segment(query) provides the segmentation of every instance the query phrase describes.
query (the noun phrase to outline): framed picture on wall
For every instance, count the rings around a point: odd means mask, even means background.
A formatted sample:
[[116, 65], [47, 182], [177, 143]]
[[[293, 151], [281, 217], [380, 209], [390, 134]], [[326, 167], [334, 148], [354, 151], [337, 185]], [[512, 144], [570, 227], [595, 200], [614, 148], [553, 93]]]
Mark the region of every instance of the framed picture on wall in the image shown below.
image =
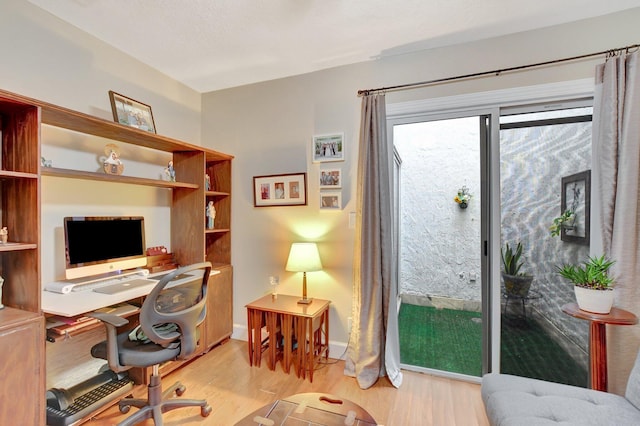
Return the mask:
[[121, 124], [156, 134], [155, 124], [150, 106], [109, 90], [109, 94], [114, 121]]
[[253, 177], [254, 195], [254, 207], [283, 206], [307, 205], [306, 173], [292, 173], [294, 174], [270, 175]]
[[341, 193], [339, 190], [334, 192], [324, 192], [320, 193], [320, 208], [330, 210], [339, 210], [342, 208]]
[[313, 136], [312, 143], [313, 162], [316, 163], [323, 162], [340, 161], [344, 160], [344, 133], [337, 133], [335, 134], [319, 135]]
[[320, 189], [336, 189], [342, 187], [342, 176], [341, 169], [324, 169], [320, 171], [319, 183]]
[[563, 224], [561, 231], [561, 240], [563, 241], [589, 245], [590, 241], [590, 169], [582, 172], [561, 178], [561, 213], [571, 211], [573, 215], [573, 220], [569, 223]]

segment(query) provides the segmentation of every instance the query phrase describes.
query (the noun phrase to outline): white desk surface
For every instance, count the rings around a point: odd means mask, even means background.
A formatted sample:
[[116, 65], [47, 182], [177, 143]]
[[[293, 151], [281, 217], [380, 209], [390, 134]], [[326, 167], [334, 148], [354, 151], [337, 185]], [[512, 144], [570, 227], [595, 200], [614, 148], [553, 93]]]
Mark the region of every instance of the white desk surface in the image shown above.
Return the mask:
[[[66, 317], [71, 317], [94, 311], [101, 308], [128, 301], [149, 294], [156, 284], [151, 282], [151, 284], [135, 288], [111, 295], [95, 292], [90, 290], [63, 294], [42, 290], [42, 309], [43, 313], [58, 315]], [[215, 275], [220, 273], [220, 271], [212, 269], [210, 275]]]

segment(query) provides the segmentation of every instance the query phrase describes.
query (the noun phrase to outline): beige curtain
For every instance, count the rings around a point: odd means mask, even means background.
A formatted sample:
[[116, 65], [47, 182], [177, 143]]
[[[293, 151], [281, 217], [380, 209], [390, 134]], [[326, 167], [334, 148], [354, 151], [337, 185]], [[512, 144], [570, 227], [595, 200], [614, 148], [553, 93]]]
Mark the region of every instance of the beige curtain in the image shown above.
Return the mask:
[[354, 257], [354, 281], [353, 322], [345, 367], [345, 374], [356, 377], [360, 387], [364, 389], [371, 387], [382, 376], [386, 375], [394, 386], [399, 387], [402, 381], [400, 366], [395, 277], [393, 273], [393, 240], [391, 183], [392, 179], [392, 150], [386, 139], [386, 122], [385, 99], [383, 94], [363, 96], [362, 103], [357, 184], [358, 184], [355, 252]]
[[[616, 277], [616, 299], [615, 306], [632, 312], [640, 316], [640, 118], [640, 71], [638, 67], [638, 52], [612, 55], [596, 69], [596, 86], [594, 104], [593, 135], [594, 206], [597, 206], [595, 225], [602, 229], [591, 249], [591, 255], [606, 254], [617, 262], [612, 269]], [[609, 382], [609, 391], [619, 394], [624, 393], [628, 376], [640, 346], [640, 326], [607, 326], [607, 343]]]

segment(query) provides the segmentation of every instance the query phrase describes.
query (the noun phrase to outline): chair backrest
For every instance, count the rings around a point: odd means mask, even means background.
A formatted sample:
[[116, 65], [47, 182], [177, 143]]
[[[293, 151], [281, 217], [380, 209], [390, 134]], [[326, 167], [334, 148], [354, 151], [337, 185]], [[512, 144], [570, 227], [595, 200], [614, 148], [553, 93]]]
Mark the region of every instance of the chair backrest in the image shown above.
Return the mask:
[[207, 287], [212, 265], [208, 262], [203, 262], [182, 267], [164, 276], [156, 285], [146, 298], [141, 308], [139, 317], [141, 329], [151, 341], [162, 346], [167, 347], [180, 343], [180, 352], [178, 358], [183, 359], [192, 354], [196, 349], [198, 337], [197, 326], [204, 321], [206, 315]]
[[634, 365], [630, 373], [627, 384], [625, 395], [626, 399], [630, 401], [636, 408], [640, 410], [640, 350], [636, 357]]

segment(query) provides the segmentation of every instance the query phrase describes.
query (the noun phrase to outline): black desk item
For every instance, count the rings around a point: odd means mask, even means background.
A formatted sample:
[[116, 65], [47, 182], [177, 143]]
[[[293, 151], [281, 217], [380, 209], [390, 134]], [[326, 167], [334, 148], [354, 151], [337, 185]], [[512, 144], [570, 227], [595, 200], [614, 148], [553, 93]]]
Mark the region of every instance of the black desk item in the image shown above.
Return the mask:
[[46, 393], [47, 404], [46, 413], [47, 425], [54, 426], [66, 426], [72, 424], [131, 392], [133, 388], [133, 381], [127, 375], [117, 374], [111, 371], [107, 371], [67, 389], [51, 388]]

